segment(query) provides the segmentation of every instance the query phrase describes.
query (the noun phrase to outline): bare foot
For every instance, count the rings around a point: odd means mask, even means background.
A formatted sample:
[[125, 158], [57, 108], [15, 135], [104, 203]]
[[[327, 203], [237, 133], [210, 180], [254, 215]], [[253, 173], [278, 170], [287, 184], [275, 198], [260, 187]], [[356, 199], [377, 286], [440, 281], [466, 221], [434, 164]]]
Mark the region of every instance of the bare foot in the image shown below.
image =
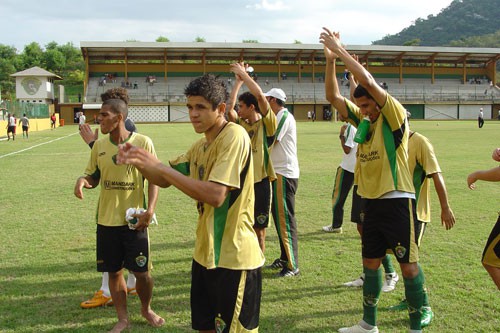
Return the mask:
[[148, 322], [152, 327], [160, 327], [164, 325], [165, 321], [162, 317], [159, 316], [154, 312], [150, 309], [146, 312], [142, 312], [142, 315]]
[[108, 332], [109, 333], [119, 333], [129, 328], [130, 326], [128, 320], [123, 320], [125, 321], [118, 321], [113, 328], [113, 329]]

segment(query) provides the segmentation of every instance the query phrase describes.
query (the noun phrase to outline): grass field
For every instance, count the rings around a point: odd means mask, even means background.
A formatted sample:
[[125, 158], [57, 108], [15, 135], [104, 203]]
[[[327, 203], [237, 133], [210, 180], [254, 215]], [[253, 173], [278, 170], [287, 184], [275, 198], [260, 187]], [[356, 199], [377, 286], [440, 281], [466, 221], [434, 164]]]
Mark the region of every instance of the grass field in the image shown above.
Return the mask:
[[[77, 133], [77, 126], [65, 126], [53, 131], [33, 132], [26, 141], [19, 134], [14, 142], [0, 141], [0, 240], [0, 332], [102, 332], [111, 328], [115, 321], [114, 307], [80, 310], [79, 303], [92, 295], [100, 286], [100, 274], [95, 271], [95, 231], [94, 214], [99, 190], [87, 190], [83, 202], [73, 196], [75, 179], [83, 173], [90, 152]], [[500, 294], [480, 264], [483, 247], [497, 216], [500, 184], [480, 182], [474, 192], [466, 188], [466, 177], [471, 171], [498, 166], [490, 157], [492, 150], [500, 143], [500, 122], [489, 121], [479, 130], [475, 121], [411, 121], [412, 129], [429, 137], [434, 144], [443, 172], [457, 223], [451, 231], [445, 231], [439, 222], [439, 204], [433, 191], [433, 221], [426, 232], [421, 253], [421, 263], [425, 272], [435, 319], [424, 332], [500, 332]], [[354, 224], [346, 221], [343, 234], [325, 234], [319, 229], [331, 221], [331, 193], [334, 172], [341, 159], [341, 150], [338, 140], [339, 124], [323, 122], [298, 123], [299, 156], [301, 171], [296, 206], [299, 229], [299, 251], [301, 275], [291, 279], [277, 279], [272, 271], [264, 270], [260, 332], [336, 332], [338, 328], [356, 323], [362, 316], [362, 290], [344, 288], [342, 283], [357, 277], [361, 273], [360, 241]], [[173, 189], [161, 189], [157, 211], [160, 225], [151, 227], [155, 285], [153, 308], [166, 319], [166, 325], [160, 329], [149, 328], [139, 315], [139, 299], [129, 297], [129, 310], [132, 321], [132, 332], [191, 332], [189, 299], [190, 271], [196, 221], [195, 203], [179, 191]], [[151, 125], [139, 124], [137, 129], [153, 139], [160, 158], [165, 161], [185, 151], [198, 136], [189, 124], [175, 124]], [[386, 308], [399, 302], [404, 292], [401, 280], [393, 293], [381, 295], [378, 324], [381, 332], [407, 332], [407, 312], [388, 312]], [[268, 264], [280, 254], [275, 230], [272, 225], [268, 230], [266, 257]], [[350, 210], [350, 198], [345, 211]]]

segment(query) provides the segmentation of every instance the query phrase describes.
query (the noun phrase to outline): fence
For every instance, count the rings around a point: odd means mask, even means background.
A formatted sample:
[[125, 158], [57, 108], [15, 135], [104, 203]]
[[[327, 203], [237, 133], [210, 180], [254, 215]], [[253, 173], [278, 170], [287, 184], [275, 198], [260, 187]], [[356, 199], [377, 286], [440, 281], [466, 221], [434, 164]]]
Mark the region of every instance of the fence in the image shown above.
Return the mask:
[[33, 103], [4, 101], [0, 106], [0, 110], [2, 111], [2, 118], [4, 121], [8, 113], [12, 113], [19, 119], [24, 113], [29, 119], [45, 118], [49, 118], [49, 105], [45, 104], [35, 104]]

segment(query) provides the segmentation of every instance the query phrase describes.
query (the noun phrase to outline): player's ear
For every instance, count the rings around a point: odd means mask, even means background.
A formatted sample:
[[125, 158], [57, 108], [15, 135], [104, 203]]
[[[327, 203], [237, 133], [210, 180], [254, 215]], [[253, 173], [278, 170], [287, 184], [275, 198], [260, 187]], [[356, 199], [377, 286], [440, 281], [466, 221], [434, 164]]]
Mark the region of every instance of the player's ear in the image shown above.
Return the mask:
[[220, 103], [217, 107], [217, 111], [220, 115], [224, 116], [225, 114], [226, 107], [226, 103]]

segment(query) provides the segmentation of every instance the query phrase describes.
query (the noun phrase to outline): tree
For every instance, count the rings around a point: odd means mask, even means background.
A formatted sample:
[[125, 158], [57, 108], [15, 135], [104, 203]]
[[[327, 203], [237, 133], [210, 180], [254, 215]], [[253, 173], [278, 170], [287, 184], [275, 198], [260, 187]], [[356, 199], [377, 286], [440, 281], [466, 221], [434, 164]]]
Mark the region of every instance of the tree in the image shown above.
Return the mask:
[[61, 75], [63, 71], [66, 67], [66, 58], [62, 52], [61, 52], [57, 49], [48, 49], [43, 55], [44, 64], [45, 69], [49, 71], [54, 72], [57, 74]]
[[21, 56], [21, 63], [23, 68], [26, 69], [36, 66], [42, 66], [43, 60], [43, 51], [41, 47], [38, 43], [34, 42], [31, 43], [27, 45], [26, 45]]
[[420, 45], [421, 41], [419, 38], [415, 38], [415, 39], [410, 40], [403, 43], [403, 46], [416, 46]]
[[197, 42], [206, 42], [205, 38], [203, 37], [197, 36], [194, 41]]
[[156, 40], [156, 42], [170, 42], [169, 38], [163, 36], [159, 36]]
[[245, 40], [246, 39], [242, 40], [242, 43], [259, 43], [259, 41], [257, 40], [253, 40], [251, 39]]
[[296, 40], [295, 39], [294, 44], [302, 44], [302, 42], [298, 40]]

